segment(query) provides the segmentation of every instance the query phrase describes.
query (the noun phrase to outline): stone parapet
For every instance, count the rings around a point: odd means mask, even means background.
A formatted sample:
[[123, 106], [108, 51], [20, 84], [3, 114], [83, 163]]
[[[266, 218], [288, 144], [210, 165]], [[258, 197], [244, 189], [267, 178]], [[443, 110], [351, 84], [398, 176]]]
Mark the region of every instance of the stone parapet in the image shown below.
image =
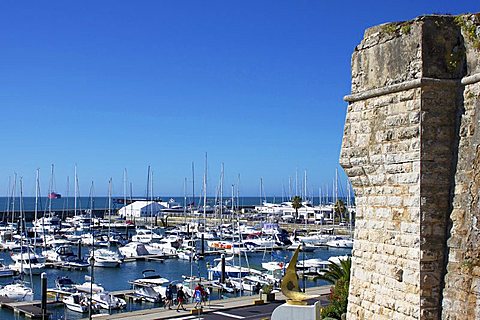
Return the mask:
[[[475, 271], [480, 275], [480, 251], [474, 249], [480, 238], [480, 223], [477, 218], [480, 181], [479, 138], [478, 98], [480, 94], [478, 53], [480, 42], [472, 38], [471, 31], [480, 35], [475, 16], [456, 17], [450, 16], [424, 16], [408, 22], [381, 25], [366, 30], [364, 38], [352, 56], [352, 93], [344, 99], [349, 102], [340, 157], [340, 162], [350, 180], [355, 191], [357, 206], [356, 227], [348, 310], [348, 319], [480, 319], [480, 313], [472, 304], [480, 295], [480, 278], [476, 278]], [[458, 312], [466, 317], [454, 316]]]

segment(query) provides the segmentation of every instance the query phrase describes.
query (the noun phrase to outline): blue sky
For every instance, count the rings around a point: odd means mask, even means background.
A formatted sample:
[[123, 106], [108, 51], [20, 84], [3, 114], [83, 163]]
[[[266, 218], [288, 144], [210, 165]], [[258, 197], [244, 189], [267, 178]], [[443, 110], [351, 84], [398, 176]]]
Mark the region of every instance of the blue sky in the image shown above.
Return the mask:
[[350, 91], [350, 57], [367, 27], [386, 22], [408, 20], [427, 13], [459, 13], [480, 11], [473, 1], [277, 1], [116, 1], [0, 1], [0, 101], [2, 113], [0, 131], [2, 154], [0, 158], [0, 195], [6, 195], [9, 176], [15, 172], [24, 178], [24, 193], [34, 195], [35, 170], [40, 167], [42, 188], [46, 194], [51, 163], [55, 164], [56, 189], [65, 194], [67, 175], [73, 180], [74, 164], [78, 165], [80, 195], [87, 195], [90, 183], [94, 181], [97, 195], [107, 194], [108, 178], [113, 177], [115, 195], [123, 193], [123, 172], [126, 167], [135, 195], [145, 195], [148, 164], [154, 172], [154, 193], [160, 195], [183, 195], [184, 177], [191, 183], [191, 162], [195, 163], [198, 193], [204, 166], [204, 153], [208, 153], [208, 191], [212, 196], [219, 181], [221, 162], [225, 164], [225, 184], [227, 191], [241, 176], [240, 195], [258, 196], [261, 176], [266, 194], [282, 196], [282, 184], [287, 190], [289, 177], [308, 171], [308, 188], [317, 192], [319, 187], [331, 186], [338, 160], [346, 108], [343, 98]]

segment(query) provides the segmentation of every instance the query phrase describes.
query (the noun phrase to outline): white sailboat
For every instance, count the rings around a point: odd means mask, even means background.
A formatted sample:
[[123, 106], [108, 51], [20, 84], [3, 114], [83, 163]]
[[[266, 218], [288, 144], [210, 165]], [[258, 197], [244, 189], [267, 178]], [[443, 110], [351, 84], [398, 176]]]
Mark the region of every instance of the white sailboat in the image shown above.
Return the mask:
[[[32, 288], [27, 286], [25, 282], [19, 280], [18, 282], [10, 284], [0, 288], [0, 295], [16, 301], [33, 301], [33, 297], [34, 293]], [[23, 203], [23, 190], [22, 179], [20, 179], [20, 215], [21, 213], [20, 221], [24, 222]], [[25, 229], [24, 223], [21, 223], [21, 233], [22, 237], [21, 240], [21, 244], [23, 244], [23, 236]], [[23, 278], [23, 259], [20, 260], [21, 266], [21, 275]], [[31, 269], [29, 269], [30, 279], [30, 283], [31, 285], [33, 280], [32, 276]], [[15, 182], [16, 180], [16, 174], [15, 176]], [[30, 253], [29, 249], [27, 253]]]
[[4, 286], [0, 288], [0, 296], [2, 297], [6, 297], [15, 301], [29, 301], [27, 302], [33, 301], [34, 293], [33, 295], [33, 290], [29, 287], [27, 287], [24, 282], [19, 282], [17, 283], [9, 284]]

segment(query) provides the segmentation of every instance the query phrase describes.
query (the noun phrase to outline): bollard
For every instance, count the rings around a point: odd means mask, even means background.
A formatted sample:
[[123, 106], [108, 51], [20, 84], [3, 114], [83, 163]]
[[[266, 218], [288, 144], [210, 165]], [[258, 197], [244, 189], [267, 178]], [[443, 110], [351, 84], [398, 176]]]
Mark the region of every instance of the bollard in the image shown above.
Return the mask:
[[77, 251], [78, 259], [81, 260], [82, 260], [82, 244], [81, 240], [78, 240], [78, 253]]
[[201, 236], [201, 252], [202, 258], [205, 254], [204, 239], [204, 233], [202, 233]]
[[44, 271], [41, 275], [41, 301], [42, 317], [44, 319], [47, 314], [47, 277], [45, 272]]
[[221, 254], [221, 277], [220, 281], [222, 284], [225, 283], [225, 255], [223, 254]]

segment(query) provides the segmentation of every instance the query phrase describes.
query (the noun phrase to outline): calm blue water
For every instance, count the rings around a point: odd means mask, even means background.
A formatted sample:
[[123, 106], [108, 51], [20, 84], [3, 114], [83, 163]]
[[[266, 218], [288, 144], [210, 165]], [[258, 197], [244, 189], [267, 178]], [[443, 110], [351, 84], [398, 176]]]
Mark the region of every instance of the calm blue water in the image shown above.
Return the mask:
[[[94, 273], [94, 278], [96, 283], [100, 284], [110, 291], [130, 289], [129, 280], [133, 280], [142, 277], [142, 271], [148, 269], [153, 269], [164, 277], [171, 281], [180, 280], [182, 275], [190, 275], [191, 270], [191, 266], [190, 262], [181, 260], [171, 259], [164, 262], [147, 262], [141, 261], [124, 263], [120, 268], [95, 268]], [[89, 275], [90, 270], [84, 271], [66, 271], [54, 269], [49, 269], [46, 271], [48, 280], [48, 287], [55, 287], [54, 281], [58, 277], [67, 275], [75, 282], [83, 283], [85, 275]], [[305, 258], [316, 258], [327, 259], [331, 256], [350, 254], [350, 250], [344, 249], [319, 249], [313, 252], [305, 253]], [[219, 257], [213, 256], [209, 256], [203, 260], [193, 263], [193, 275], [207, 277], [207, 264], [213, 265], [217, 263], [212, 260]], [[83, 318], [81, 314], [69, 310], [62, 306], [48, 310], [54, 313], [51, 319], [78, 319]], [[260, 268], [262, 261], [270, 261], [271, 253], [248, 253], [248, 261], [250, 266]], [[126, 311], [159, 306], [149, 303], [142, 304], [134, 303], [128, 305]], [[33, 281], [33, 285], [35, 292], [35, 299], [40, 299], [40, 276], [34, 276]], [[13, 312], [0, 309], [0, 319], [15, 319]], [[292, 252], [284, 251], [277, 251], [275, 254], [285, 257], [287, 261], [291, 258]], [[7, 252], [0, 252], [0, 258], [4, 259], [4, 263], [9, 264], [11, 260]], [[307, 286], [315, 286], [325, 284], [323, 281], [307, 281]], [[7, 278], [0, 278], [0, 285], [8, 284], [12, 280]], [[212, 293], [212, 299], [218, 299], [225, 298], [228, 294], [221, 297], [216, 293]], [[243, 257], [242, 266], [247, 266], [247, 261]]]

